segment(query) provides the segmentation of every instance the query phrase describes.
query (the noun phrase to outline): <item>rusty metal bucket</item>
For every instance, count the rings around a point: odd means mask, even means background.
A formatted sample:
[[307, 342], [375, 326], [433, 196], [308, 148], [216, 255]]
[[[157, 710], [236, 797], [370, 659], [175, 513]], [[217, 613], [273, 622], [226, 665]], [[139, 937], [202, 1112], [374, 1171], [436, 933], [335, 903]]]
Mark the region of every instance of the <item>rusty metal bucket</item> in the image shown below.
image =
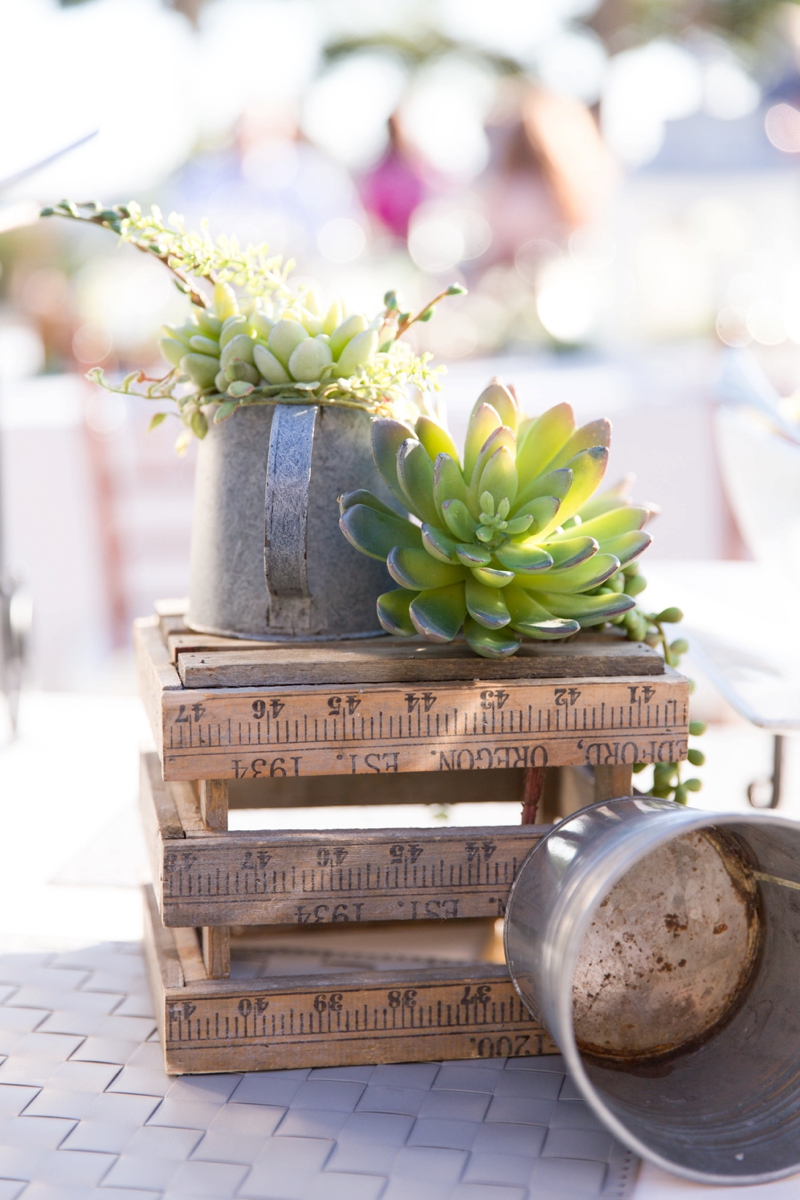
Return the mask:
[[593, 805], [564, 820], [536, 846], [520, 869], [508, 903], [505, 926], [506, 956], [512, 979], [524, 1003], [552, 1034], [585, 1098], [610, 1131], [633, 1150], [666, 1170], [703, 1183], [753, 1185], [800, 1171], [800, 825], [771, 814], [711, 814], [649, 797], [629, 797]]

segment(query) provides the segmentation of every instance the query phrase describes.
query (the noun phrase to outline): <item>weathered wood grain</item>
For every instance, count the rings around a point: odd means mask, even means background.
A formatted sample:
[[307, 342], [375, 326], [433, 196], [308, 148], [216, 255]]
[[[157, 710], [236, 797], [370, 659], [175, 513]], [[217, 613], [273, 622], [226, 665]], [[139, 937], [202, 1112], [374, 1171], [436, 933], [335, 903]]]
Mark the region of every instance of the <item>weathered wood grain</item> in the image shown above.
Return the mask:
[[151, 991], [154, 997], [154, 1010], [158, 1015], [160, 1005], [158, 1001], [163, 995], [164, 989], [181, 989], [184, 985], [184, 977], [179, 955], [172, 931], [166, 929], [161, 921], [153, 889], [149, 885], [142, 888], [144, 908], [144, 924], [149, 936], [145, 940], [145, 952], [151, 984]]
[[512, 826], [374, 829], [319, 831], [243, 831], [196, 835], [189, 830], [181, 841], [156, 837], [153, 876], [163, 920], [166, 926], [359, 924], [377, 921], [419, 921], [502, 916], [511, 885], [526, 856], [550, 826]]
[[175, 781], [170, 784], [170, 788], [183, 831], [187, 834], [200, 835], [209, 834], [201, 815], [199, 801], [199, 786], [188, 781]]
[[[519, 1057], [558, 1052], [549, 1037], [521, 1004], [505, 968], [480, 962], [290, 978], [205, 980], [167, 988], [157, 979], [166, 1069], [171, 1074], [229, 1072], [372, 1063], [501, 1057]], [[153, 914], [144, 934], [147, 944], [154, 945]]]
[[433, 684], [453, 680], [495, 680], [664, 674], [663, 658], [649, 646], [608, 635], [593, 638], [564, 643], [525, 644], [514, 657], [498, 661], [477, 658], [464, 643], [442, 645], [393, 639], [327, 643], [323, 646], [274, 644], [268, 647], [244, 648], [228, 638], [226, 650], [217, 645], [200, 652], [175, 643], [178, 671], [186, 688], [243, 687], [270, 687], [302, 684], [415, 683]]
[[228, 925], [222, 926], [201, 927], [202, 956], [206, 975], [208, 979], [218, 980], [227, 978], [230, 974], [230, 937]]
[[[163, 781], [158, 754], [144, 751], [140, 756], [140, 795], [149, 797], [150, 807], [157, 817], [159, 832], [164, 840], [184, 838], [184, 828], [173, 797], [180, 789]], [[149, 810], [146, 806], [144, 811], [149, 814]]]
[[179, 957], [183, 974], [184, 983], [200, 981], [205, 981], [208, 977], [203, 955], [198, 942], [196, 929], [187, 927], [175, 929], [173, 932], [175, 947]]
[[198, 786], [199, 794], [199, 809], [202, 820], [207, 829], [215, 831], [228, 829], [228, 785], [227, 780], [207, 779], [201, 779]]
[[171, 690], [162, 692], [162, 768], [166, 779], [235, 779], [472, 770], [571, 765], [614, 765], [637, 762], [674, 761], [686, 756], [688, 731], [688, 682], [670, 669], [663, 676], [535, 681], [508, 680], [489, 688], [484, 681], [448, 682], [423, 686], [364, 684], [348, 690], [317, 686], [275, 688], [266, 693], [253, 689]]
[[213, 635], [189, 633], [181, 626], [177, 630], [172, 626], [169, 631], [165, 633], [165, 622], [161, 621], [162, 631], [172, 662], [177, 663], [180, 655], [187, 653], [204, 653], [217, 650], [241, 649], [261, 650], [265, 649], [265, 643], [244, 640], [240, 641]]
[[632, 776], [632, 763], [620, 763], [616, 764], [599, 764], [594, 766], [595, 796], [595, 801], [598, 802], [631, 795], [633, 787]]
[[183, 829], [174, 806], [169, 785], [163, 784], [159, 759], [155, 753], [142, 752], [140, 757], [139, 805], [152, 880], [160, 893], [164, 859], [164, 841], [172, 843], [183, 838]]
[[176, 669], [170, 661], [169, 654], [162, 638], [157, 616], [134, 620], [133, 631], [134, 649], [139, 693], [145, 708], [159, 755], [163, 751], [162, 740], [163, 727], [161, 709], [163, 697], [169, 690], [182, 688], [182, 683]]

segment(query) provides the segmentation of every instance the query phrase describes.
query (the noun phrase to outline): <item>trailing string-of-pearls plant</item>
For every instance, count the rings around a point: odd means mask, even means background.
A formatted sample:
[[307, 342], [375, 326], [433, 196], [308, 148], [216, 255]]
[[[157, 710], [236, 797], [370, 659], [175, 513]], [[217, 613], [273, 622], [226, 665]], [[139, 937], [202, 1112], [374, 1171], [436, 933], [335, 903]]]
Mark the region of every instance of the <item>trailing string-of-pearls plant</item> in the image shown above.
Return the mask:
[[[235, 238], [212, 239], [204, 222], [200, 232], [187, 231], [181, 217], [173, 213], [166, 222], [156, 206], [147, 214], [135, 203], [105, 207], [98, 202], [80, 203], [66, 200], [42, 210], [42, 216], [59, 216], [109, 229], [126, 242], [161, 261], [171, 271], [177, 287], [191, 300], [191, 311], [183, 326], [165, 326], [159, 346], [172, 369], [162, 378], [150, 379], [141, 371], [130, 372], [118, 385], [110, 383], [98, 367], [88, 375], [107, 390], [172, 402], [185, 428], [177, 444], [184, 451], [191, 436], [205, 437], [210, 419], [215, 423], [229, 419], [240, 406], [283, 403], [332, 405], [364, 409], [375, 414], [407, 417], [415, 410], [408, 397], [410, 386], [423, 393], [438, 389], [440, 368], [430, 368], [430, 354], [416, 355], [402, 337], [413, 324], [430, 320], [439, 301], [466, 291], [460, 284], [451, 284], [414, 314], [400, 310], [395, 292], [386, 292], [383, 308], [373, 317], [349, 312], [340, 299], [321, 312], [313, 289], [306, 285], [291, 287], [288, 278], [294, 263], [269, 254], [267, 245], [240, 247]], [[150, 425], [158, 425], [171, 413], [157, 412]], [[210, 288], [192, 282], [202, 279]]]

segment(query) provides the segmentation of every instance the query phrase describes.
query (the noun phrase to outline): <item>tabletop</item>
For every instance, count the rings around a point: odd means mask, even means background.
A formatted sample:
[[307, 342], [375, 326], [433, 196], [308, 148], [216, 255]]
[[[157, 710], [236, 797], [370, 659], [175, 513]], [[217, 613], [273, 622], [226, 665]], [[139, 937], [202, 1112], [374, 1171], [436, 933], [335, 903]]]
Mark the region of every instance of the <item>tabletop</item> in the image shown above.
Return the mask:
[[[163, 1074], [137, 946], [141, 931], [139, 885], [147, 868], [135, 810], [138, 747], [150, 734], [135, 696], [24, 695], [20, 740], [0, 751], [0, 811], [7, 855], [0, 881], [0, 1054], [0, 1134], [0, 1200], [72, 1200], [76, 1197], [282, 1197], [292, 1200], [496, 1200], [609, 1197], [643, 1200], [710, 1200], [787, 1200], [797, 1194], [798, 1178], [752, 1188], [709, 1188], [676, 1179], [645, 1163], [639, 1170], [599, 1126], [564, 1073], [559, 1059], [392, 1067], [170, 1079]], [[664, 563], [649, 571], [653, 603], [679, 603], [695, 628], [713, 620], [718, 637], [735, 638], [747, 615], [747, 588], [758, 584], [751, 564], [697, 564], [684, 571]], [[705, 737], [706, 787], [694, 803], [719, 810], [746, 807], [745, 783], [768, 763], [768, 735], [750, 726], [734, 723], [713, 727]], [[447, 818], [454, 823], [514, 823], [514, 815], [489, 802], [453, 807]], [[423, 806], [364, 812], [366, 823], [426, 825], [436, 818]], [[744, 617], [733, 616], [731, 603], [717, 619], [720, 591], [742, 597]], [[307, 812], [308, 821], [342, 824], [341, 812]], [[780, 637], [756, 652], [777, 654]], [[789, 812], [799, 789], [789, 786]]]

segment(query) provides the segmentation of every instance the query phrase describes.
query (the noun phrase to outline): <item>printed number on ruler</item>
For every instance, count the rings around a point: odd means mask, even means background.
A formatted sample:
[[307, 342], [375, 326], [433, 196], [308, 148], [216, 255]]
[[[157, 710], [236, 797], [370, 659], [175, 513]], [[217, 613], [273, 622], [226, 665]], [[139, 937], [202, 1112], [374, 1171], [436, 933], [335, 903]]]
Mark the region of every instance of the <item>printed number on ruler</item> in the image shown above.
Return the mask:
[[410, 1040], [455, 1036], [468, 1041], [474, 1057], [525, 1057], [554, 1051], [552, 1043], [518, 998], [508, 978], [485, 983], [416, 982], [413, 986], [385, 987], [343, 987], [319, 991], [258, 994], [167, 1001], [167, 1048], [241, 1045], [265, 1043], [274, 1046], [299, 1042], [351, 1040], [355, 1037]]
[[249, 850], [228, 839], [193, 839], [190, 849], [174, 849], [178, 842], [171, 842], [163, 860], [162, 907], [167, 925], [203, 925], [214, 923], [324, 924], [384, 920], [421, 920], [504, 915], [507, 897], [520, 865], [540, 836], [533, 825], [506, 829], [478, 830], [470, 837], [454, 831], [398, 842], [398, 830], [388, 837], [381, 831], [364, 831], [345, 844], [343, 839], [327, 846], [319, 835], [265, 834], [260, 845]]
[[588, 681], [572, 687], [538, 682], [510, 682], [504, 687], [446, 683], [434, 690], [368, 685], [348, 690], [313, 687], [272, 691], [269, 696], [257, 696], [253, 691], [165, 692], [163, 704], [165, 778], [258, 778], [328, 774], [466, 770], [573, 764], [593, 765], [676, 760], [685, 757], [688, 728], [688, 683], [677, 676], [643, 680], [615, 679]]

